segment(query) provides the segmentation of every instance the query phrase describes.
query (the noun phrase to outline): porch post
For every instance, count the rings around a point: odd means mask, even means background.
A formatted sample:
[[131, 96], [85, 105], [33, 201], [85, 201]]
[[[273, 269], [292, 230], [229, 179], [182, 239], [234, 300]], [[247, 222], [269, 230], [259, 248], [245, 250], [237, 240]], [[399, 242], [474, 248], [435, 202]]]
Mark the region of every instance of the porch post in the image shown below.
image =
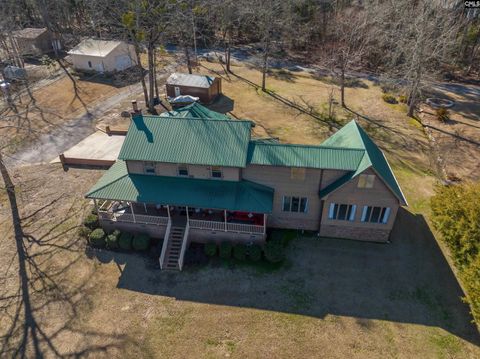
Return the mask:
[[266, 234], [266, 226], [267, 214], [264, 213], [264, 225], [263, 234]]
[[224, 210], [224, 214], [225, 224], [225, 232], [227, 232], [227, 217], [226, 210]]
[[97, 199], [94, 198], [93, 201], [94, 201], [94, 205], [96, 210], [97, 215], [99, 215], [99, 210], [98, 206]]
[[170, 220], [170, 214], [169, 205], [165, 206], [167, 207], [167, 212], [169, 220]]
[[146, 203], [142, 203], [144, 204], [145, 213], [147, 216], [147, 208]]
[[130, 202], [130, 206], [133, 219], [134, 223], [136, 223], [136, 221], [134, 213], [133, 206], [132, 202]]
[[184, 207], [186, 208], [186, 214], [187, 220], [187, 224], [189, 224], [189, 219], [188, 206]]

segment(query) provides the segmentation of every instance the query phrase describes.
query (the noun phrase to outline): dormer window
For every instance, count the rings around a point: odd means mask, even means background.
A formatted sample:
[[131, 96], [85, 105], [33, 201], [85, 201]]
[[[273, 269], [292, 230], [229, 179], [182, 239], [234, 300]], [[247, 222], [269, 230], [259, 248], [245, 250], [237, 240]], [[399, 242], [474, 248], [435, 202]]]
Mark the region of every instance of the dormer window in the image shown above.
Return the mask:
[[220, 167], [212, 167], [211, 170], [211, 177], [214, 178], [219, 178], [221, 179], [223, 177], [222, 172]]
[[179, 165], [178, 168], [178, 176], [188, 177], [189, 176], [188, 167], [185, 165]]
[[370, 189], [368, 188], [373, 188], [374, 183], [375, 179], [375, 175], [367, 174], [361, 174], [359, 177], [358, 184], [358, 188], [365, 188]]
[[153, 162], [144, 162], [144, 172], [145, 174], [154, 175], [155, 173], [155, 163]]

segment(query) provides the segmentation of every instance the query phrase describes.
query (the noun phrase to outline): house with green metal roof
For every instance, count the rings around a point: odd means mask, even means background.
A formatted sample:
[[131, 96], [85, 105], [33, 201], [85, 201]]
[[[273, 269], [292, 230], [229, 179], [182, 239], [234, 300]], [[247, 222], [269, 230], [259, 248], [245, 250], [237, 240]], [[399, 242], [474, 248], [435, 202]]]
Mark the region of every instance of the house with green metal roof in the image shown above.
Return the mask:
[[314, 231], [321, 236], [367, 241], [387, 242], [399, 207], [408, 204], [384, 154], [356, 121], [351, 121], [320, 145], [284, 144], [275, 139], [252, 138], [253, 121], [233, 119], [226, 115], [218, 114], [196, 103], [155, 117], [135, 113], [117, 161], [87, 193], [86, 197], [94, 200], [103, 227], [108, 230], [117, 229], [133, 232], [144, 232], [153, 237], [164, 238], [159, 262], [162, 269], [182, 269], [185, 252], [190, 242], [226, 241], [262, 244], [266, 239], [266, 228], [286, 228]]

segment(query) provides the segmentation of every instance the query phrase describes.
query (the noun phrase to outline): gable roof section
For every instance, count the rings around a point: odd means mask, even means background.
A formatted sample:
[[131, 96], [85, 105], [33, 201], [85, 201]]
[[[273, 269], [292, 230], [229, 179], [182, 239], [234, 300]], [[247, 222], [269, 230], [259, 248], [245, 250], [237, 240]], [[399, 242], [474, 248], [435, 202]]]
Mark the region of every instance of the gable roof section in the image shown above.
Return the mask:
[[167, 117], [190, 118], [196, 118], [226, 120], [233, 120], [228, 116], [220, 113], [209, 109], [197, 103], [192, 103], [192, 104], [182, 107], [173, 111], [165, 112], [159, 115], [162, 117]]
[[133, 160], [220, 166], [233, 167], [245, 167], [252, 123], [248, 121], [200, 119], [136, 115], [134, 116], [118, 158], [122, 160]]
[[271, 213], [273, 204], [273, 189], [248, 181], [220, 181], [173, 177], [156, 176], [136, 174], [128, 174], [125, 161], [117, 161], [86, 194], [86, 198], [123, 200], [123, 201], [182, 206], [187, 206], [199, 208], [211, 208], [262, 213]]
[[[335, 190], [370, 167], [372, 167], [378, 175], [399, 200], [404, 204], [408, 204], [395, 177], [383, 153], [362, 128], [357, 124], [354, 119], [321, 144], [323, 146], [328, 146], [347, 149], [360, 149], [364, 150], [364, 155], [357, 169], [352, 173], [344, 176], [320, 192], [322, 197]], [[349, 179], [347, 175], [351, 175]]]
[[249, 145], [247, 160], [249, 164], [274, 166], [299, 167], [325, 169], [346, 170], [353, 171], [357, 169], [364, 155], [364, 150], [360, 149], [345, 149], [332, 147], [284, 144], [272, 142], [258, 141], [252, 140]]
[[191, 74], [177, 73], [172, 73], [168, 78], [166, 83], [172, 85], [193, 87], [208, 88], [214, 83], [215, 77], [204, 75]]
[[82, 55], [100, 57], [105, 57], [122, 43], [122, 41], [118, 41], [98, 40], [89, 38], [91, 39], [86, 39], [82, 41], [76, 46], [67, 53], [73, 55]]

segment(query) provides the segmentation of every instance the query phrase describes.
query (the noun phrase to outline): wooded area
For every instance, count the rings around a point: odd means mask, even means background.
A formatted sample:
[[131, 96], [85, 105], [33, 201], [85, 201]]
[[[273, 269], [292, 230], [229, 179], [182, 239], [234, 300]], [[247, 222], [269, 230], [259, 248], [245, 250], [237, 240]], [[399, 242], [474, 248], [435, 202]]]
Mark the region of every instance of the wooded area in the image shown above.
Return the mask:
[[[127, 40], [135, 44], [138, 57], [140, 52], [148, 52], [148, 84], [142, 79], [144, 95], [150, 111], [154, 112], [153, 99], [158, 93], [155, 77], [156, 49], [171, 43], [183, 49], [187, 66], [190, 72], [200, 48], [223, 49], [226, 72], [230, 70], [231, 48], [237, 45], [253, 44], [262, 55], [262, 60], [258, 67], [263, 73], [262, 90], [267, 90], [267, 77], [270, 59], [291, 57], [307, 63], [319, 63], [328, 67], [338, 78], [341, 89], [341, 104], [345, 105], [344, 85], [346, 73], [353, 70], [369, 71], [383, 76], [404, 89], [409, 105], [409, 115], [412, 116], [425, 82], [441, 75], [451, 78], [455, 72], [465, 76], [478, 76], [480, 50], [480, 22], [478, 9], [466, 9], [462, 2], [402, 0], [395, 2], [375, 0], [360, 1], [348, 0], [274, 0], [266, 2], [259, 0], [133, 0], [78, 0], [74, 1], [60, 0], [6, 0], [1, 8], [0, 33], [0, 44], [7, 49], [14, 30], [26, 27], [45, 27], [59, 35], [68, 46], [76, 45], [81, 37], [89, 36], [102, 38]], [[10, 52], [11, 60], [16, 63], [17, 54]]]

